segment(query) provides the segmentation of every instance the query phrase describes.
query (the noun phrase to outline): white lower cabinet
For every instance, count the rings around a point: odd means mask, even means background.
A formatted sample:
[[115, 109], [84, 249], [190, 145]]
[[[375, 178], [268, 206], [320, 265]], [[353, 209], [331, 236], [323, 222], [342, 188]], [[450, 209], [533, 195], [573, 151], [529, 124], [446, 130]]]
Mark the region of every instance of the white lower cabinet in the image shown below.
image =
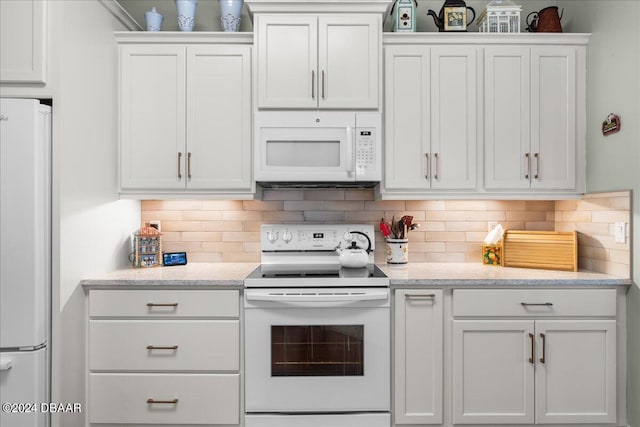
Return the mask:
[[443, 422], [443, 290], [411, 290], [399, 289], [395, 291], [394, 358], [394, 425], [417, 424], [439, 424]]
[[135, 425], [140, 424], [219, 425], [230, 426], [241, 424], [240, 303], [238, 290], [150, 290], [90, 290], [89, 295], [88, 346], [87, 353], [89, 420], [91, 424]]
[[[464, 289], [453, 291], [452, 356], [453, 424], [591, 424], [616, 422], [617, 407], [616, 390], [617, 361], [616, 352], [616, 290], [470, 290]], [[567, 315], [581, 318], [567, 320]]]

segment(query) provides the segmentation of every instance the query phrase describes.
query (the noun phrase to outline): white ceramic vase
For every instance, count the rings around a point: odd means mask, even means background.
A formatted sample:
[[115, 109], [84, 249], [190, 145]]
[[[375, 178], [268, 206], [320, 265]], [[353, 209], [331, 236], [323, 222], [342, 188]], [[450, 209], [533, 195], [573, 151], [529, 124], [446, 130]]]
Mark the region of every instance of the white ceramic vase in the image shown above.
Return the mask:
[[194, 27], [195, 21], [195, 15], [197, 4], [197, 0], [175, 0], [177, 11], [177, 17], [179, 29], [182, 31], [192, 31]]
[[157, 12], [156, 7], [151, 7], [153, 8], [145, 13], [146, 23], [146, 27], [147, 31], [160, 31], [163, 22], [164, 16]]
[[223, 30], [226, 32], [235, 32], [239, 30], [241, 17], [241, 13], [243, 2], [243, 0], [219, 0], [220, 6], [220, 18]]

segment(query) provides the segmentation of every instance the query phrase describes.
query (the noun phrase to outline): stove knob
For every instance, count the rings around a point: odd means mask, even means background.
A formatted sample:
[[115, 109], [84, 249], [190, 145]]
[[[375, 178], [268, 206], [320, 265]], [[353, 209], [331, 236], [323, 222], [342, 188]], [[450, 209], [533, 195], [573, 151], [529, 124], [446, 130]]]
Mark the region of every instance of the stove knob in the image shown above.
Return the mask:
[[282, 239], [285, 243], [289, 243], [293, 238], [292, 232], [286, 231], [284, 233], [283, 231]]
[[348, 242], [350, 242], [352, 239], [352, 234], [349, 232], [345, 232], [343, 236], [343, 239]]
[[273, 244], [274, 243], [278, 240], [278, 232], [273, 231], [269, 231], [268, 233], [267, 231], [267, 240], [271, 243]]

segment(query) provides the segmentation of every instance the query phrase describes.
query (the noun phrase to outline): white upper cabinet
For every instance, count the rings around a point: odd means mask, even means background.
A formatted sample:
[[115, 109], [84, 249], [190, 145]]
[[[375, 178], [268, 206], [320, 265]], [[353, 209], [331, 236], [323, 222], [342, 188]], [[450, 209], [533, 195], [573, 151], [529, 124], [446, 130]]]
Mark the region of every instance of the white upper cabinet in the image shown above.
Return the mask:
[[184, 46], [164, 45], [126, 45], [121, 47], [120, 114], [120, 176], [122, 189], [181, 189], [185, 187], [183, 160], [186, 140], [185, 125], [185, 64], [186, 50]]
[[524, 189], [577, 191], [577, 121], [577, 84], [581, 81], [577, 73], [577, 55], [575, 47], [559, 46], [493, 46], [485, 48], [485, 188], [489, 190]]
[[543, 37], [529, 34], [494, 35], [489, 34], [389, 33], [384, 35], [385, 145], [385, 179], [380, 191], [382, 199], [441, 198], [508, 198], [573, 197], [585, 191], [586, 167], [586, 48], [589, 34], [554, 34]]
[[372, 14], [331, 14], [323, 15], [299, 14], [258, 14], [255, 18], [257, 59], [257, 106], [261, 108], [312, 109], [318, 108], [373, 109], [378, 108], [379, 77], [381, 42], [381, 16]]
[[48, 2], [41, 0], [23, 0], [19, 1], [0, 1], [0, 83], [46, 83], [46, 58], [47, 10]]
[[121, 191], [126, 194], [215, 194], [252, 193], [254, 188], [251, 170], [251, 46], [225, 43], [216, 44], [214, 39], [207, 43], [125, 43], [120, 46], [121, 67], [120, 82], [120, 179]]
[[477, 135], [477, 64], [478, 48], [474, 46], [432, 46], [423, 44], [404, 46], [388, 46], [385, 51], [385, 190], [472, 190], [476, 189]]

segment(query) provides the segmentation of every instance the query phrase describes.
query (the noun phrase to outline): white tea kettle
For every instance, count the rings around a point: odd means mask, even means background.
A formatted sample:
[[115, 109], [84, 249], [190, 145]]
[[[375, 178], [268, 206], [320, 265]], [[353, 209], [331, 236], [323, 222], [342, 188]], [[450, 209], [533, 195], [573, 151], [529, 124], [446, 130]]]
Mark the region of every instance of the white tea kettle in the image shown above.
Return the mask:
[[349, 233], [363, 235], [367, 239], [368, 245], [367, 249], [360, 248], [355, 241], [352, 241], [350, 246], [346, 248], [341, 248], [341, 241], [335, 249], [340, 256], [339, 257], [340, 266], [347, 268], [361, 268], [366, 267], [369, 261], [369, 254], [371, 250], [371, 240], [365, 233], [357, 231], [352, 231]]

